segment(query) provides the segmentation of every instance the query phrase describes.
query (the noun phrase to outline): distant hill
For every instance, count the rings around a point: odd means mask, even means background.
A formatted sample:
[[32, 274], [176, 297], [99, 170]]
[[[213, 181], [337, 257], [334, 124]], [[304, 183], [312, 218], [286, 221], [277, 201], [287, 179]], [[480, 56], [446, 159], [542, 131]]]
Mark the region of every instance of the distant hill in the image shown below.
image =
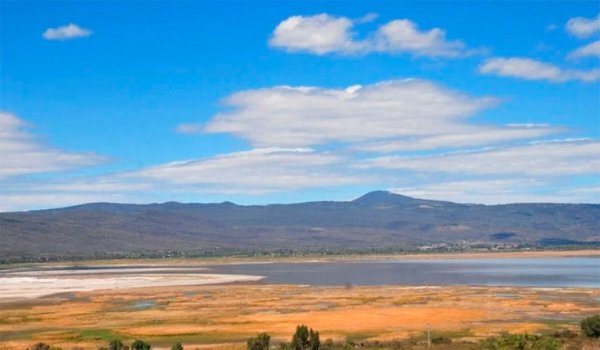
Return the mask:
[[375, 191], [352, 201], [338, 202], [331, 201], [257, 206], [242, 206], [229, 202], [217, 204], [185, 204], [174, 202], [140, 205], [128, 204], [94, 203], [58, 209], [24, 212], [0, 213], [0, 261], [36, 260], [40, 259], [142, 256], [252, 254], [256, 253], [359, 252], [387, 252], [400, 250], [457, 249], [471, 249], [481, 247], [517, 247], [571, 245], [600, 245], [600, 204], [535, 204], [477, 205], [417, 199], [383, 191]]

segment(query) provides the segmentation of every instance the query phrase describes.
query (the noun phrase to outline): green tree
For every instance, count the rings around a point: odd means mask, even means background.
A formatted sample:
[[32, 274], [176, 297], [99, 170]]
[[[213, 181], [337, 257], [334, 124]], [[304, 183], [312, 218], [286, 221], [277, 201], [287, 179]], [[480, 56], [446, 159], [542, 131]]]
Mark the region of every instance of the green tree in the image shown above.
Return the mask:
[[587, 337], [591, 337], [596, 338], [600, 337], [600, 315], [596, 315], [594, 316], [588, 317], [582, 320], [580, 324], [582, 331]]
[[313, 350], [319, 350], [321, 344], [320, 343], [320, 339], [319, 332], [317, 331], [313, 331], [311, 328], [309, 332], [309, 337], [310, 349]]
[[123, 344], [121, 340], [117, 339], [110, 341], [108, 348], [110, 350], [123, 350]]
[[309, 343], [309, 331], [307, 326], [305, 325], [301, 325], [297, 326], [296, 330], [292, 338], [291, 347], [294, 350], [304, 350], [308, 349]]
[[260, 333], [255, 337], [249, 338], [247, 342], [247, 349], [250, 350], [268, 350], [269, 348], [270, 340], [270, 336], [266, 333]]
[[132, 343], [131, 348], [133, 350], [149, 350], [151, 349], [151, 345], [150, 344], [140, 340], [136, 340]]
[[320, 338], [318, 332], [308, 328], [306, 325], [300, 325], [296, 327], [296, 331], [292, 338], [291, 347], [294, 350], [319, 350], [320, 346]]

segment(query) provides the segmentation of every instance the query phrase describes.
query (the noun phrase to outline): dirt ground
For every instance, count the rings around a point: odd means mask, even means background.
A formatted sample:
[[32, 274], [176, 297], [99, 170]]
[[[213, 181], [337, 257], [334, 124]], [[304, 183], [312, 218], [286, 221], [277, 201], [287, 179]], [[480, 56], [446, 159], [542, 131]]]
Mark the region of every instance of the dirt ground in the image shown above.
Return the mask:
[[390, 286], [346, 287], [322, 287], [291, 285], [270, 285], [258, 283], [196, 286], [176, 286], [94, 291], [64, 294], [0, 306], [0, 349], [24, 349], [36, 342], [41, 341], [66, 349], [95, 349], [118, 337], [126, 342], [142, 339], [152, 343], [156, 349], [169, 348], [174, 342], [181, 342], [189, 349], [199, 348], [222, 349], [245, 349], [245, 340], [259, 332], [268, 332], [275, 343], [289, 340], [297, 324], [306, 324], [320, 331], [322, 339], [363, 341], [402, 339], [421, 335], [429, 327], [434, 334], [467, 340], [484, 338], [504, 331], [533, 333], [566, 328], [576, 329], [579, 321], [585, 316], [600, 313], [600, 290], [580, 288], [458, 287], [412, 287]]

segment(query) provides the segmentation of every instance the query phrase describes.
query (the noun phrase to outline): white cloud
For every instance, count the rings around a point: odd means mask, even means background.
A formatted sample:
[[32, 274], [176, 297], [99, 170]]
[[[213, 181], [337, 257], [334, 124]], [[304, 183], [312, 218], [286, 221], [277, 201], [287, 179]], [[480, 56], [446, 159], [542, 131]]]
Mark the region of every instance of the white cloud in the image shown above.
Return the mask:
[[390, 191], [397, 193], [418, 198], [469, 203], [475, 203], [490, 204], [512, 202], [529, 202], [532, 196], [531, 189], [544, 184], [538, 181], [527, 179], [478, 179], [474, 180], [446, 181], [422, 184], [416, 186], [395, 188]]
[[93, 153], [78, 153], [68, 152], [56, 149], [42, 143], [39, 138], [32, 134], [27, 130], [28, 124], [22, 120], [10, 113], [0, 112], [0, 178], [39, 173], [60, 171], [75, 168], [96, 165], [104, 162], [107, 159]]
[[406, 52], [415, 54], [416, 56], [445, 57], [456, 57], [464, 54], [465, 45], [459, 40], [451, 41], [446, 40], [444, 30], [436, 28], [426, 31], [419, 31], [417, 25], [409, 20], [404, 19], [402, 20], [394, 20], [380, 27], [376, 34], [375, 46], [377, 51], [386, 52]]
[[498, 58], [489, 59], [479, 66], [479, 73], [524, 79], [529, 80], [545, 80], [553, 82], [562, 82], [572, 80], [577, 80], [587, 82], [595, 81], [600, 79], [600, 69], [594, 69], [585, 71], [577, 70], [564, 70], [554, 65], [527, 58], [518, 57], [506, 58]]
[[583, 46], [578, 48], [569, 54], [568, 57], [570, 59], [576, 59], [586, 57], [593, 57], [600, 58], [600, 40], [599, 40]]
[[344, 89], [326, 89], [315, 87], [292, 87], [282, 86], [271, 88], [242, 91], [227, 98], [224, 103], [233, 109], [216, 115], [205, 127], [205, 132], [214, 133], [231, 133], [248, 140], [254, 145], [261, 147], [270, 146], [300, 147], [331, 142], [348, 142], [365, 141], [406, 136], [420, 136], [458, 131], [464, 128], [464, 120], [478, 112], [497, 103], [493, 98], [475, 98], [448, 90], [426, 81], [408, 79], [404, 80], [387, 81], [365, 86], [354, 85]]
[[282, 48], [292, 52], [301, 51], [309, 52], [321, 55], [333, 52], [338, 52], [347, 54], [356, 52], [365, 48], [364, 44], [354, 40], [354, 35], [351, 30], [354, 23], [351, 19], [344, 17], [334, 17], [327, 14], [320, 14], [313, 16], [293, 16], [281, 22], [275, 29], [269, 42], [272, 47]]
[[355, 145], [355, 148], [374, 152], [412, 151], [421, 150], [432, 150], [442, 148], [456, 148], [468, 146], [486, 145], [490, 145], [522, 139], [531, 139], [556, 133], [563, 131], [563, 129], [546, 125], [523, 125], [516, 124], [499, 127], [497, 126], [465, 126], [464, 129], [454, 133], [443, 133], [425, 136], [373, 142]]
[[557, 191], [547, 190], [556, 185], [556, 183], [525, 178], [517, 179], [481, 179], [440, 182], [421, 184], [417, 186], [396, 188], [389, 191], [418, 198], [466, 203], [489, 204], [522, 203], [574, 203], [578, 202], [591, 203], [597, 203], [600, 198], [599, 187], [572, 187]]
[[571, 175], [593, 175], [600, 174], [600, 141], [592, 140], [575, 141], [568, 140], [559, 142], [539, 142], [525, 145], [446, 154], [414, 157], [394, 156], [380, 157], [364, 161], [359, 167], [364, 168], [402, 169], [417, 172], [458, 173], [473, 175], [516, 174], [523, 176], [534, 176], [553, 177]]
[[246, 195], [258, 196], [274, 192], [286, 193], [298, 190], [327, 188], [368, 183], [370, 177], [361, 175], [354, 169], [347, 168], [348, 159], [331, 153], [321, 153], [308, 149], [292, 149], [266, 148], [218, 155], [205, 158], [167, 163], [128, 172], [121, 172], [100, 176], [72, 177], [48, 180], [38, 179], [13, 179], [11, 183], [0, 183], [0, 192], [3, 200], [0, 204], [0, 211], [55, 207], [92, 202], [132, 202], [167, 201], [178, 199], [203, 198], [207, 196]]
[[355, 24], [359, 24], [370, 23], [376, 20], [379, 16], [377, 13], [367, 13], [367, 14], [363, 16], [358, 18], [353, 21]]
[[42, 35], [45, 39], [50, 40], [65, 40], [86, 37], [92, 35], [93, 33], [91, 30], [83, 28], [74, 23], [70, 23], [70, 24], [54, 28], [48, 28]]
[[577, 17], [569, 19], [565, 27], [568, 33], [575, 36], [579, 38], [584, 38], [588, 37], [597, 32], [600, 31], [600, 13], [594, 18], [589, 19], [582, 17]]
[[345, 17], [336, 17], [325, 13], [312, 16], [291, 16], [277, 25], [269, 41], [271, 46], [293, 52], [306, 52], [320, 55], [334, 53], [345, 55], [356, 54], [364, 54], [372, 52], [397, 53], [408, 53], [418, 56], [441, 57], [456, 57], [470, 54], [465, 49], [465, 44], [458, 40], [448, 41], [445, 36], [445, 31], [439, 28], [420, 31], [415, 23], [407, 19], [393, 20], [379, 27], [376, 31], [365, 36], [365, 39], [358, 39], [353, 29], [356, 24], [372, 21], [376, 18], [373, 13], [356, 20]]
[[127, 174], [126, 177], [157, 181], [173, 185], [191, 186], [203, 191], [212, 192], [259, 193], [286, 190], [355, 184], [360, 182], [359, 178], [337, 171], [336, 167], [343, 166], [345, 159], [337, 155], [315, 152], [309, 149], [296, 149], [265, 148], [220, 155], [203, 159], [175, 162], [148, 168]]

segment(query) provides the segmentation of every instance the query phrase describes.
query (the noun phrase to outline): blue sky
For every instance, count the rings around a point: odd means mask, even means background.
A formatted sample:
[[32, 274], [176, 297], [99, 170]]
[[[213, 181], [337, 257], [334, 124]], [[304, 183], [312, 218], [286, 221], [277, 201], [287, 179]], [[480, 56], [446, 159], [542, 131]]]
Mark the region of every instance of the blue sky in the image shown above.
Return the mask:
[[372, 189], [387, 189], [418, 197], [482, 203], [533, 202], [597, 202], [600, 197], [600, 109], [599, 94], [600, 22], [598, 2], [293, 2], [53, 2], [1, 1], [0, 20], [0, 210], [27, 210], [96, 201], [141, 202], [169, 201], [204, 202], [231, 200], [242, 204], [352, 198]]

